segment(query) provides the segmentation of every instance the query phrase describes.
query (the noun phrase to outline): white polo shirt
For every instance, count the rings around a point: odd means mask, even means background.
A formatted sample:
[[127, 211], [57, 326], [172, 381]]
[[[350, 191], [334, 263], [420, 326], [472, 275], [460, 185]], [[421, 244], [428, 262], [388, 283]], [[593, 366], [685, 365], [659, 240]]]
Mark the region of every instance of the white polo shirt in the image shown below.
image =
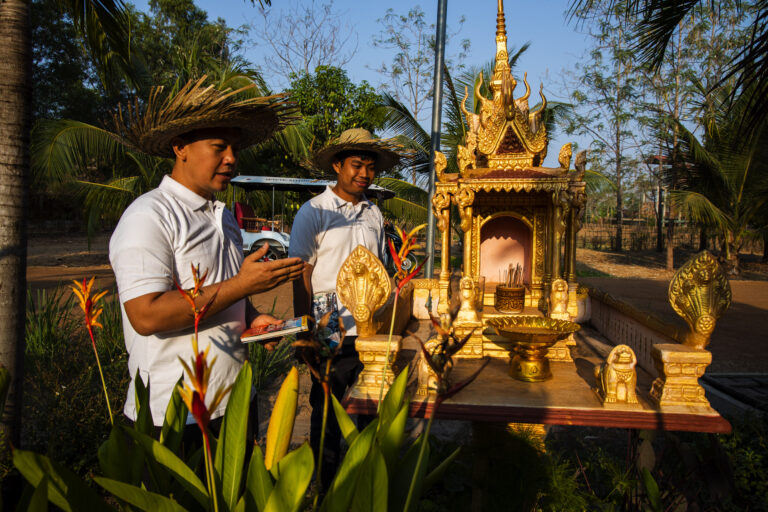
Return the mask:
[[[386, 248], [382, 214], [377, 206], [365, 198], [356, 204], [343, 200], [328, 186], [325, 191], [303, 204], [296, 216], [292, 225], [289, 252], [290, 257], [298, 257], [313, 266], [311, 282], [314, 293], [335, 292], [337, 275], [344, 261], [357, 245], [362, 245], [384, 261]], [[339, 303], [339, 312], [348, 335], [356, 335], [356, 327], [351, 313]]]
[[[190, 264], [199, 265], [201, 274], [208, 270], [206, 284], [214, 284], [235, 276], [243, 261], [241, 234], [233, 216], [221, 202], [207, 200], [165, 175], [159, 187], [137, 198], [124, 212], [110, 240], [110, 261], [115, 274], [121, 303], [151, 293], [175, 290], [174, 277], [185, 290], [195, 286]], [[188, 362], [193, 354], [192, 345], [193, 327], [173, 332], [142, 336], [133, 329], [122, 306], [123, 325], [131, 380], [124, 409], [126, 416], [135, 421], [136, 413], [134, 381], [137, 371], [150, 387], [150, 407], [155, 425], [161, 426], [174, 386], [184, 372], [179, 357]], [[205, 318], [199, 329], [199, 349], [204, 350], [210, 343], [209, 362], [218, 357], [210, 376], [208, 393], [211, 398], [216, 390], [232, 384], [246, 358], [246, 347], [238, 340], [245, 327], [245, 303], [242, 299], [225, 310]], [[224, 414], [227, 398], [212, 414], [212, 419]], [[193, 417], [189, 415], [187, 423], [194, 423]]]

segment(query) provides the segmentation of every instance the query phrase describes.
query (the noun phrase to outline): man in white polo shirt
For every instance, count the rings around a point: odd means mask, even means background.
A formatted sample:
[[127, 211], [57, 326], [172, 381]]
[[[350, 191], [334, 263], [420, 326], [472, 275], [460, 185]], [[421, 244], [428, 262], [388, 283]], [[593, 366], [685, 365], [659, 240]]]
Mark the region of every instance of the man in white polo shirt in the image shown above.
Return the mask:
[[[243, 259], [241, 234], [233, 216], [215, 197], [215, 193], [225, 190], [234, 174], [238, 151], [267, 137], [284, 122], [284, 102], [262, 98], [234, 100], [233, 93], [223, 93], [198, 84], [189, 84], [163, 104], [149, 102], [142, 117], [131, 111], [122, 132], [126, 139], [142, 152], [175, 159], [172, 174], [164, 177], [158, 188], [139, 197], [124, 212], [110, 240], [110, 260], [116, 277], [123, 315], [123, 322], [131, 381], [124, 410], [129, 419], [136, 420], [134, 379], [137, 374], [150, 386], [150, 407], [154, 424], [160, 426], [175, 385], [184, 372], [178, 358], [189, 361], [193, 354], [191, 339], [194, 332], [194, 316], [190, 305], [175, 287], [174, 280], [185, 290], [195, 287], [194, 267], [199, 267], [200, 274], [207, 272], [206, 283], [195, 303], [198, 310], [215, 297], [199, 329], [199, 346], [201, 350], [210, 345], [209, 361], [216, 357], [209, 379], [209, 399], [217, 389], [231, 385], [245, 360], [248, 351], [238, 338], [248, 325], [255, 326], [276, 321], [273, 317], [256, 313], [249, 305], [248, 296], [265, 291], [301, 275], [304, 265], [297, 257], [262, 263], [264, 249]], [[211, 411], [211, 429], [217, 431], [227, 402], [226, 397], [215, 411]], [[194, 439], [196, 427], [190, 414], [185, 437]], [[157, 116], [156, 108], [163, 108], [164, 117]], [[162, 120], [151, 124], [153, 118]]]
[[[356, 327], [351, 313], [336, 300], [335, 293], [337, 275], [343, 263], [356, 246], [362, 245], [385, 261], [386, 248], [382, 214], [376, 205], [366, 199], [365, 193], [377, 174], [396, 165], [400, 157], [392, 145], [375, 138], [365, 129], [353, 129], [343, 132], [337, 140], [317, 153], [313, 161], [315, 168], [337, 174], [337, 183], [303, 205], [297, 214], [292, 226], [289, 255], [301, 258], [306, 264], [303, 278], [294, 282], [294, 315], [312, 314], [319, 315], [318, 304], [327, 304], [329, 300], [335, 301], [346, 332], [339, 354], [334, 358], [329, 382], [332, 393], [340, 400], [348, 387], [354, 384], [362, 366], [354, 346]], [[328, 415], [323, 457], [322, 488], [328, 487], [338, 464], [340, 444], [340, 431], [333, 413]], [[310, 442], [317, 458], [322, 427], [323, 393], [322, 386], [314, 378], [309, 400], [312, 407]]]

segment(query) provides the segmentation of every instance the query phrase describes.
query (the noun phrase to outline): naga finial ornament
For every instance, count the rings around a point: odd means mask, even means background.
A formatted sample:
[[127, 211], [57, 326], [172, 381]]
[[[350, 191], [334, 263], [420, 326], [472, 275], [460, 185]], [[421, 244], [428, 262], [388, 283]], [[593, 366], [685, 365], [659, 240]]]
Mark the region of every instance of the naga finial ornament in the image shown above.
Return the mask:
[[675, 274], [671, 280], [668, 293], [671, 306], [687, 323], [691, 331], [684, 344], [698, 349], [704, 349], [708, 344], [716, 322], [730, 306], [732, 296], [730, 286], [724, 272], [714, 257], [707, 251], [702, 251], [684, 264]]
[[343, 263], [338, 275], [336, 288], [341, 302], [352, 314], [357, 326], [358, 336], [362, 337], [374, 335], [375, 331], [373, 320], [375, 312], [384, 305], [390, 296], [391, 288], [390, 279], [382, 262], [371, 252], [360, 244], [352, 252]]

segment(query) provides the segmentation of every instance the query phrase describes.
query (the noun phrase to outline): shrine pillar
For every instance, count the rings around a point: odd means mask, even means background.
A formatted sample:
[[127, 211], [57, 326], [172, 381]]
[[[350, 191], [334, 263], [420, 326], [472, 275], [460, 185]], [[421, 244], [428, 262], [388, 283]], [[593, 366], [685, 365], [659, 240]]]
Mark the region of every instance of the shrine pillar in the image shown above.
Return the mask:
[[449, 300], [449, 295], [451, 271], [450, 258], [451, 233], [450, 228], [450, 214], [451, 194], [447, 191], [438, 189], [432, 199], [433, 210], [437, 221], [437, 226], [442, 235], [441, 244], [441, 262], [439, 278], [439, 294], [437, 310], [438, 314], [448, 314], [450, 309]]

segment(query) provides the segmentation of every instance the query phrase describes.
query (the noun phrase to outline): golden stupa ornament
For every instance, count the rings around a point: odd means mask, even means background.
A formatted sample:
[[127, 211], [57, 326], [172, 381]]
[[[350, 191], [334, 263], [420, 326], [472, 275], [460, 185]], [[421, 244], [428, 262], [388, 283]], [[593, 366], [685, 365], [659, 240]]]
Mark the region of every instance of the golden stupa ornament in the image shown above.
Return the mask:
[[730, 286], [725, 274], [716, 259], [708, 251], [702, 251], [683, 265], [674, 275], [669, 286], [669, 301], [675, 312], [683, 318], [689, 325], [691, 332], [684, 343], [689, 346], [702, 349], [708, 345], [710, 337], [715, 327], [716, 320], [721, 317], [730, 305], [732, 296]]
[[512, 76], [508, 60], [506, 28], [502, 0], [498, 0], [495, 67], [489, 85], [493, 97], [488, 98], [481, 93], [482, 73], [476, 83], [474, 91], [475, 102], [479, 103], [479, 113], [469, 112], [466, 107], [467, 89], [461, 105], [468, 127], [465, 145], [459, 145], [457, 155], [460, 171], [463, 176], [467, 170], [481, 167], [488, 170], [511, 169], [516, 170], [540, 166], [546, 156], [548, 140], [546, 126], [541, 120], [547, 104], [542, 85], [540, 89], [541, 104], [537, 110], [530, 110], [528, 100], [532, 91], [524, 73], [525, 94], [518, 98], [513, 97], [518, 81]]
[[374, 313], [386, 303], [390, 295], [391, 289], [391, 283], [385, 268], [379, 259], [363, 246], [359, 244], [352, 252], [342, 265], [338, 275], [336, 288], [341, 302], [352, 314], [356, 324], [359, 338], [376, 334], [373, 322]]

